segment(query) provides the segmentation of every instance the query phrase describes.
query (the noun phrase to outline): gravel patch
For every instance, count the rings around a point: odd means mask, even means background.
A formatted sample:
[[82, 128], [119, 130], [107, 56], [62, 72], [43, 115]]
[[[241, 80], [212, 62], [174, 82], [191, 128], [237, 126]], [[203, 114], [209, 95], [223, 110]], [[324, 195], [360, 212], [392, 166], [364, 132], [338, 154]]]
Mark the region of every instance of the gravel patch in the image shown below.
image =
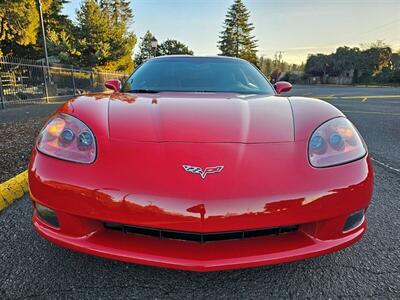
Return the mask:
[[61, 103], [52, 103], [50, 104], [38, 104], [22, 106], [0, 110], [0, 183], [5, 181], [13, 177], [26, 169], [28, 165], [33, 145], [40, 130], [49, 116]]
[[42, 117], [40, 118], [30, 118], [23, 121], [0, 123], [0, 182], [3, 182], [25, 170], [28, 165], [32, 148], [39, 132], [48, 117]]

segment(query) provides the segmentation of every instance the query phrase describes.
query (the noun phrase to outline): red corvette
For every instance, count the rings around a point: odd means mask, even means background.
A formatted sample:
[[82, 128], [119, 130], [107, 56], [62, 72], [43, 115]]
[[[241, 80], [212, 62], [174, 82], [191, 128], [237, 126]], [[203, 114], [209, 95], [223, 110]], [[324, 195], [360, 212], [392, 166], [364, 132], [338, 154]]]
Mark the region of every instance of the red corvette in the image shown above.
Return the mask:
[[320, 100], [298, 97], [284, 97], [279, 94], [291, 89], [290, 83], [279, 82], [272, 86], [254, 66], [243, 60], [225, 57], [164, 56], [152, 59], [140, 66], [121, 87], [118, 80], [107, 81], [105, 85], [115, 91], [111, 94], [95, 94], [77, 97], [64, 104], [51, 116], [39, 135], [29, 166], [30, 193], [34, 205], [33, 224], [38, 233], [51, 242], [81, 252], [134, 263], [197, 271], [210, 271], [282, 263], [316, 256], [340, 250], [360, 240], [366, 229], [365, 213], [371, 198], [373, 186], [373, 172], [365, 143], [352, 123], [335, 107]]

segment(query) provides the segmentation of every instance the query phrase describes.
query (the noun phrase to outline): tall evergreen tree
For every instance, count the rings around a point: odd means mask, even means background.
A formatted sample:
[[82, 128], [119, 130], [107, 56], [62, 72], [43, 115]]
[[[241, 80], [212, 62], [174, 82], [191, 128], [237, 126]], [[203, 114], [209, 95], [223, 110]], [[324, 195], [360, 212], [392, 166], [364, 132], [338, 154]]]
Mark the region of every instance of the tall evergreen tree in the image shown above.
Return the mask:
[[136, 43], [136, 36], [128, 30], [129, 24], [133, 16], [131, 11], [125, 12], [124, 17], [113, 18], [114, 13], [112, 4], [115, 2], [122, 2], [117, 0], [111, 1], [103, 1], [99, 3], [95, 0], [85, 0], [77, 13], [78, 29], [78, 50], [80, 54], [79, 63], [83, 66], [89, 68], [95, 68], [100, 70], [132, 72], [134, 66], [132, 56], [133, 49]]
[[186, 45], [181, 42], [176, 40], [168, 39], [160, 44], [158, 47], [157, 52], [158, 55], [169, 55], [182, 54], [193, 55], [193, 51], [189, 49]]
[[257, 41], [252, 34], [254, 28], [253, 24], [249, 22], [250, 13], [249, 12], [241, 0], [235, 0], [234, 4], [228, 9], [224, 23], [223, 30], [220, 35], [220, 39], [218, 45], [222, 55], [238, 57], [245, 59], [255, 64], [257, 63]]
[[78, 47], [81, 54], [80, 61], [81, 66], [89, 68], [93, 68], [99, 65], [104, 65], [111, 52], [108, 35], [110, 26], [110, 21], [108, 15], [101, 9], [96, 0], [85, 0], [77, 12], [78, 30], [77, 39], [79, 43]]
[[141, 39], [141, 42], [139, 46], [139, 50], [135, 57], [135, 64], [138, 66], [147, 60], [155, 55], [155, 51], [153, 47], [152, 49], [151, 42], [154, 37], [154, 35], [148, 30], [145, 34]]
[[[62, 10], [64, 5], [71, 1], [68, 0], [41, 0], [42, 4], [43, 13], [43, 17], [45, 25], [46, 31], [54, 31], [59, 32], [60, 30], [64, 30], [68, 29], [69, 30], [72, 23], [67, 16], [62, 14]], [[41, 35], [41, 30], [40, 33]]]
[[112, 50], [109, 60], [101, 69], [106, 70], [122, 71], [129, 72], [133, 71], [134, 63], [132, 59], [133, 49], [136, 43], [136, 37], [133, 33], [129, 31], [129, 27], [133, 22], [133, 12], [130, 6], [130, 1], [122, 0], [100, 0], [100, 6], [104, 12], [108, 14], [111, 26], [109, 36], [109, 42]]
[[100, 0], [100, 5], [103, 10], [107, 10], [110, 14], [111, 20], [114, 25], [119, 24], [128, 24], [132, 23], [133, 19], [133, 12], [130, 6], [130, 1], [122, 0]]
[[[71, 40], [74, 29], [72, 22], [67, 16], [62, 14], [62, 10], [64, 5], [70, 1], [68, 0], [41, 0], [42, 4], [44, 25], [45, 26], [46, 38], [48, 48], [48, 52], [49, 56], [54, 56], [59, 57], [62, 62], [69, 62], [62, 59], [63, 52], [59, 52], [63, 45], [65, 40]], [[38, 30], [38, 39], [36, 47], [39, 52], [39, 57], [43, 58], [43, 50], [44, 46], [43, 41], [42, 30]], [[72, 55], [74, 50], [71, 44], [69, 51], [63, 54]]]

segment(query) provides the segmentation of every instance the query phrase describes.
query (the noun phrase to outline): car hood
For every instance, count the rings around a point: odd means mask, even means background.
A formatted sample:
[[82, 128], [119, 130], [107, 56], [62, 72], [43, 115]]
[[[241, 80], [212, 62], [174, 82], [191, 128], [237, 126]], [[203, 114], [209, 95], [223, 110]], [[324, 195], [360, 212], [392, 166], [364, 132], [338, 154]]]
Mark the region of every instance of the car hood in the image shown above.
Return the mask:
[[125, 140], [135, 142], [198, 142], [221, 143], [250, 143], [287, 142], [294, 141], [294, 127], [291, 106], [287, 98], [274, 96], [245, 95], [214, 93], [158, 93], [156, 94], [115, 94], [110, 97], [109, 110], [109, 133], [111, 139]]

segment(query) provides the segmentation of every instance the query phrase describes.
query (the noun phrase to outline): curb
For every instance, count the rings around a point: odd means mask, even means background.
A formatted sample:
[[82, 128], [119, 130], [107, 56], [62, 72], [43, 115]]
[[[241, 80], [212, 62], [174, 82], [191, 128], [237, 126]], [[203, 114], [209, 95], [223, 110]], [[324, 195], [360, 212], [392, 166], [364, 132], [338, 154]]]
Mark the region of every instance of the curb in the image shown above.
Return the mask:
[[16, 200], [22, 197], [29, 190], [28, 185], [28, 175], [27, 170], [0, 184], [0, 212]]

